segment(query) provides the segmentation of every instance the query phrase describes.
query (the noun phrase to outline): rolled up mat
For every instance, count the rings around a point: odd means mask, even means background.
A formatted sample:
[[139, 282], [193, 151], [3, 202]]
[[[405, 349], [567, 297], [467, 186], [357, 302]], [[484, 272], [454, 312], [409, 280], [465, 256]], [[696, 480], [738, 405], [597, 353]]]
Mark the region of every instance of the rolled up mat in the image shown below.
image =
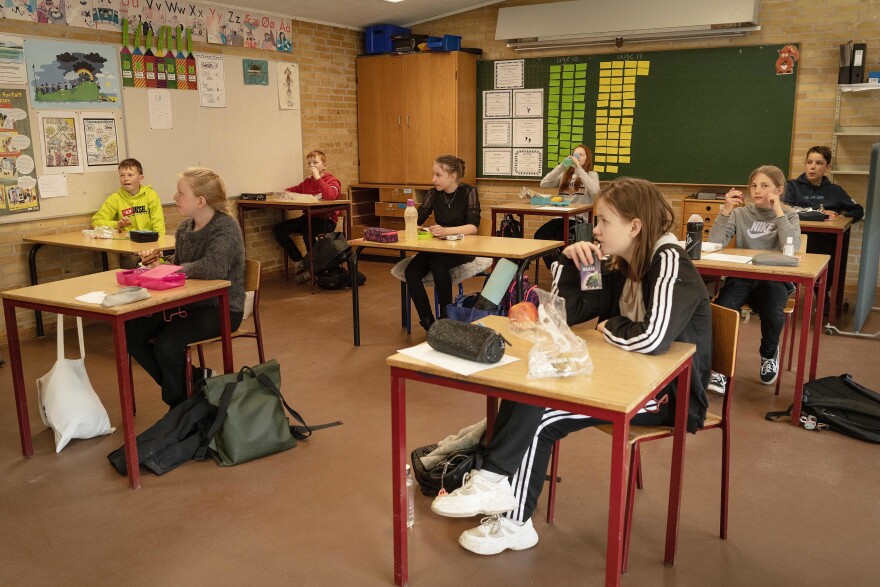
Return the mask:
[[432, 348], [441, 352], [469, 360], [485, 363], [496, 363], [504, 356], [505, 339], [493, 330], [483, 326], [446, 319], [440, 319], [431, 326], [427, 335], [427, 342]]

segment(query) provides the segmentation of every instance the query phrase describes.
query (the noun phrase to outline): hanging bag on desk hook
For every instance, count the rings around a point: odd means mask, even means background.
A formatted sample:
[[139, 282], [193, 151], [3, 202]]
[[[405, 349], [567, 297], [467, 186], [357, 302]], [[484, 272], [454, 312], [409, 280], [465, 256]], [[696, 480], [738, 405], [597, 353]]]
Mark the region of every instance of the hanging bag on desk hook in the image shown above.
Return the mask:
[[37, 380], [38, 402], [43, 423], [54, 430], [57, 454], [73, 439], [86, 439], [111, 433], [116, 430], [110, 426], [108, 414], [89, 381], [84, 362], [84, 341], [81, 317], [77, 319], [77, 325], [80, 353], [80, 359], [66, 359], [64, 353], [64, 339], [63, 316], [59, 314], [57, 318], [57, 360], [49, 372]]

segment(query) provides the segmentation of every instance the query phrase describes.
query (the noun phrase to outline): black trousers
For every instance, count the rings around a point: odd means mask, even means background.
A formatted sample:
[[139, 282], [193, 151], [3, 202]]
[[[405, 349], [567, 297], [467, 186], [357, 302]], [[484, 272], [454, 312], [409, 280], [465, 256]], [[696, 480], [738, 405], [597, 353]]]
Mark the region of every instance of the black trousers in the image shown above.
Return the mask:
[[430, 272], [433, 276], [435, 290], [438, 296], [440, 311], [440, 318], [446, 318], [446, 305], [452, 303], [452, 281], [450, 273], [451, 268], [473, 261], [475, 257], [442, 253], [428, 253], [422, 252], [415, 255], [405, 271], [405, 276], [411, 298], [418, 314], [420, 322], [427, 329], [434, 320], [431, 304], [422, 279]]
[[789, 297], [794, 290], [793, 284], [786, 282], [780, 282], [735, 278], [726, 278], [725, 284], [720, 291], [715, 303], [724, 307], [739, 311], [742, 306], [747, 304], [760, 316], [762, 336], [760, 346], [760, 355], [764, 358], [771, 358], [775, 356], [779, 343], [779, 338], [784, 326], [785, 318], [783, 311]]
[[[272, 229], [273, 235], [280, 246], [284, 249], [291, 260], [295, 261], [299, 261], [303, 259], [303, 255], [294, 242], [290, 239], [290, 235], [294, 233], [299, 233], [305, 236], [308, 234], [308, 221], [306, 215], [304, 214], [300, 217], [283, 221], [274, 225]], [[308, 242], [308, 238], [303, 238], [308, 251], [319, 235], [335, 231], [336, 223], [326, 218], [316, 217], [312, 217], [312, 228], [313, 242]]]
[[[835, 258], [836, 238], [836, 234], [820, 233], [810, 233], [806, 249], [808, 253], [821, 254], [830, 255], [826, 284], [826, 291], [830, 290], [835, 270]], [[841, 275], [841, 283], [846, 277]], [[842, 254], [846, 254], [845, 250]]]
[[[185, 349], [188, 344], [220, 335], [220, 324], [217, 306], [201, 306], [194, 308], [186, 308], [186, 317], [175, 316], [170, 321], [166, 320], [166, 313], [157, 313], [126, 322], [126, 337], [129, 354], [140, 364], [161, 388], [163, 401], [170, 407], [174, 407], [186, 399]], [[230, 312], [232, 332], [238, 329], [242, 321], [242, 312]]]
[[[553, 218], [537, 229], [533, 237], [538, 240], [555, 240], [566, 241], [566, 236], [564, 233], [564, 223], [562, 218]], [[558, 248], [541, 257], [548, 269], [552, 263], [558, 259], [561, 253], [562, 248]]]
[[[515, 496], [518, 502], [517, 508], [505, 515], [513, 520], [524, 522], [531, 518], [544, 485], [553, 444], [573, 432], [589, 427], [606, 423], [607, 421], [578, 414], [503, 400], [495, 422], [495, 428], [483, 464], [483, 469], [510, 477]], [[653, 399], [630, 422], [637, 425], [660, 425], [662, 421], [659, 413], [650, 410], [657, 408]]]

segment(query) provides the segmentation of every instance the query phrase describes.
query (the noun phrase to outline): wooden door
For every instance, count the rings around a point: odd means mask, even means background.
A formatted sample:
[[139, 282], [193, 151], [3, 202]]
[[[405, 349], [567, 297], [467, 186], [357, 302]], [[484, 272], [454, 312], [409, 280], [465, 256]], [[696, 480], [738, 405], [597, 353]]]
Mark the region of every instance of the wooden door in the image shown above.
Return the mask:
[[359, 166], [360, 181], [368, 183], [405, 182], [405, 146], [403, 59], [397, 56], [381, 55], [357, 58], [357, 71]]
[[440, 155], [449, 154], [458, 156], [458, 102], [457, 61], [454, 53], [438, 54], [425, 53], [407, 56], [404, 60], [404, 76], [406, 80], [405, 121], [408, 147], [405, 156], [406, 182], [428, 184], [431, 179], [433, 161]]

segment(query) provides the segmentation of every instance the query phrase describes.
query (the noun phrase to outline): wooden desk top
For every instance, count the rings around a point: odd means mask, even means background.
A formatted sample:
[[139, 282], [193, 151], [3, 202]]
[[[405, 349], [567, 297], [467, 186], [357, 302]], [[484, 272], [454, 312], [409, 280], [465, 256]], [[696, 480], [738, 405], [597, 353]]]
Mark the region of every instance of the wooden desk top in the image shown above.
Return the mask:
[[853, 219], [849, 217], [839, 215], [832, 219], [821, 221], [800, 221], [800, 227], [807, 231], [813, 230], [826, 231], [844, 231], [850, 228], [853, 223]]
[[77, 301], [75, 297], [94, 291], [103, 291], [107, 293], [115, 293], [121, 286], [116, 282], [115, 271], [107, 271], [3, 292], [0, 296], [6, 299], [43, 304], [57, 308], [65, 308], [117, 316], [167, 302], [186, 298], [197, 294], [211, 292], [229, 287], [231, 283], [225, 280], [209, 280], [187, 279], [185, 286], [161, 291], [150, 290], [151, 298], [128, 304], [107, 308], [98, 305]]
[[[816, 279], [831, 258], [827, 255], [804, 253], [798, 253], [794, 255], [801, 260], [798, 267], [792, 267], [746, 264], [706, 259], [707, 254], [703, 254], [701, 259], [692, 261], [698, 270], [707, 269], [715, 270], [746, 271], [755, 274], [757, 279], [761, 274], [791, 277], [795, 279]], [[777, 251], [765, 251], [752, 249], [726, 248], [716, 252], [724, 254], [750, 256], [770, 252], [780, 253]]]
[[297, 209], [317, 208], [349, 205], [352, 201], [343, 199], [331, 200], [300, 201], [278, 198], [269, 198], [266, 200], [243, 200], [239, 199], [236, 201], [237, 205], [252, 207], [298, 208]]
[[102, 252], [135, 253], [149, 249], [155, 249], [166, 250], [175, 248], [175, 237], [170, 235], [160, 235], [158, 241], [146, 243], [139, 243], [131, 241], [127, 235], [122, 234], [118, 237], [111, 239], [101, 239], [93, 238], [83, 235], [81, 231], [24, 237], [25, 242], [81, 249], [88, 249]]
[[[581, 203], [562, 206], [557, 206], [549, 204], [537, 205], [533, 205], [527, 202], [520, 200], [490, 206], [491, 211], [518, 212], [528, 214], [535, 214], [544, 215], [553, 213], [564, 214], [562, 213], [575, 214], [585, 213], [593, 209], [593, 205]], [[541, 209], [538, 208], [553, 208], [553, 210]]]
[[533, 396], [568, 401], [582, 405], [624, 413], [630, 413], [695, 351], [695, 345], [675, 342], [667, 352], [659, 355], [649, 355], [625, 351], [604, 341], [603, 336], [593, 328], [582, 325], [573, 327], [573, 331], [585, 340], [594, 365], [592, 375], [558, 378], [528, 379], [528, 353], [533, 344], [509, 332], [507, 318], [491, 316], [479, 321], [499, 332], [513, 344], [506, 347], [505, 352], [522, 360], [499, 367], [491, 368], [466, 377], [399, 353], [385, 359], [389, 366], [415, 370], [424, 373], [526, 393]]
[[392, 243], [384, 243], [355, 239], [347, 242], [354, 247], [362, 247], [421, 252], [440, 252], [454, 254], [513, 259], [524, 259], [565, 246], [562, 241], [539, 240], [476, 235], [469, 235], [460, 240], [451, 241], [434, 238], [414, 241], [404, 241], [404, 231], [398, 231], [399, 241]]

